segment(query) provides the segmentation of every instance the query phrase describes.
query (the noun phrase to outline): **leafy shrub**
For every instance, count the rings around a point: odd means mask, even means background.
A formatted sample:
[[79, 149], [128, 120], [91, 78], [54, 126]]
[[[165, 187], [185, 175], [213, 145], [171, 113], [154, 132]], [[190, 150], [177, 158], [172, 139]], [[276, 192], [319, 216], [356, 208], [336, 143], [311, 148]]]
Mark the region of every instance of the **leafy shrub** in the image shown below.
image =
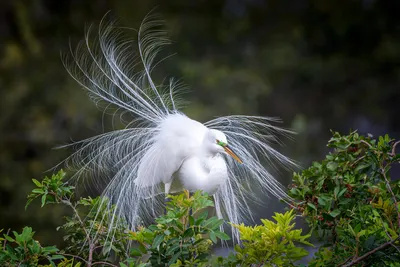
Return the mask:
[[139, 249], [133, 249], [134, 256], [141, 256], [144, 254], [150, 253], [149, 263], [153, 266], [170, 266], [178, 266], [182, 265], [189, 266], [197, 266], [197, 264], [207, 262], [209, 256], [212, 243], [217, 243], [217, 238], [224, 240], [229, 240], [229, 236], [219, 230], [224, 221], [215, 217], [208, 218], [208, 212], [203, 210], [214, 205], [207, 194], [201, 194], [200, 190], [192, 196], [187, 191], [177, 196], [169, 196], [171, 200], [167, 203], [166, 210], [166, 214], [156, 219], [156, 225], [152, 225], [137, 232], [131, 232], [130, 238], [139, 243]]
[[293, 176], [293, 183], [289, 192], [292, 197], [301, 202], [293, 204], [319, 236], [324, 237], [326, 242], [320, 249], [310, 266], [388, 266], [400, 261], [399, 245], [400, 217], [398, 201], [400, 194], [400, 180], [392, 181], [389, 174], [389, 170], [400, 158], [395, 152], [397, 143], [386, 135], [377, 140], [359, 135], [356, 131], [346, 136], [335, 133], [327, 145], [334, 150], [326, 156], [325, 160], [313, 163], [311, 167]]
[[[301, 236], [301, 230], [293, 230], [293, 212], [275, 215], [276, 223], [263, 219], [263, 226], [247, 227], [243, 225], [232, 225], [239, 229], [243, 243], [235, 247], [235, 252], [226, 258], [211, 256], [212, 244], [229, 240], [229, 236], [222, 231], [224, 221], [215, 217], [209, 217], [206, 209], [214, 205], [211, 197], [198, 191], [191, 195], [186, 191], [179, 195], [170, 195], [166, 207], [166, 214], [155, 219], [156, 224], [141, 228], [135, 232], [130, 231], [123, 220], [114, 220], [113, 228], [109, 226], [112, 219], [113, 208], [107, 209], [107, 199], [101, 198], [82, 198], [74, 201], [74, 187], [67, 184], [62, 180], [66, 174], [62, 171], [50, 177], [46, 177], [40, 182], [33, 179], [36, 188], [28, 195], [27, 206], [35, 199], [40, 199], [42, 206], [55, 203], [67, 206], [71, 209], [72, 215], [65, 218], [65, 224], [57, 228], [65, 232], [64, 239], [67, 245], [62, 250], [52, 247], [41, 247], [38, 242], [32, 239], [33, 234], [30, 228], [25, 228], [21, 235], [26, 239], [26, 243], [21, 243], [18, 233], [14, 233], [15, 239], [5, 235], [5, 241], [16, 242], [16, 247], [9, 242], [0, 253], [0, 264], [7, 266], [36, 266], [41, 259], [45, 259], [43, 266], [73, 267], [97, 265], [129, 267], [140, 266], [232, 266], [262, 264], [266, 266], [293, 266], [293, 262], [307, 254], [306, 250], [295, 246], [295, 242], [309, 244], [306, 240], [309, 236]], [[258, 250], [266, 253], [257, 253]]]
[[263, 225], [256, 226], [234, 225], [234, 227], [239, 228], [241, 240], [243, 241], [242, 245], [236, 245], [235, 247], [237, 262], [242, 266], [248, 266], [255, 264], [258, 266], [294, 266], [294, 263], [299, 260], [308, 255], [308, 251], [301, 247], [298, 247], [294, 244], [299, 243], [306, 245], [313, 246], [307, 240], [311, 236], [310, 234], [302, 236], [302, 229], [293, 230], [295, 225], [293, 221], [295, 217], [293, 210], [292, 210], [283, 214], [277, 213], [272, 217], [276, 222], [268, 220], [261, 220]]
[[292, 198], [292, 209], [283, 214], [275, 213], [274, 221], [262, 220], [262, 226], [231, 225], [239, 230], [241, 242], [228, 257], [218, 257], [211, 254], [213, 244], [229, 241], [229, 236], [222, 231], [225, 225], [223, 220], [208, 216], [207, 209], [214, 205], [211, 196], [197, 192], [191, 195], [186, 191], [179, 195], [169, 195], [165, 214], [155, 219], [155, 224], [131, 232], [122, 218], [113, 218], [114, 207], [109, 207], [107, 198], [85, 198], [75, 199], [73, 187], [64, 182], [65, 173], [62, 171], [41, 181], [32, 180], [36, 187], [28, 197], [27, 206], [35, 199], [39, 199], [42, 207], [48, 204], [65, 205], [71, 209], [73, 215], [65, 217], [65, 224], [57, 228], [65, 233], [64, 238], [66, 245], [62, 250], [53, 246], [43, 247], [33, 238], [34, 232], [27, 226], [20, 233], [4, 234], [0, 240], [3, 244], [0, 256], [0, 266], [56, 266], [60, 267], [101, 266], [141, 267], [153, 266], [296, 266], [296, 261], [309, 254], [301, 245], [312, 246], [309, 242], [310, 234], [302, 235], [302, 230], [295, 229], [294, 219], [296, 212], [302, 216], [323, 243], [309, 265], [313, 267], [324, 266], [399, 266], [400, 258], [400, 214], [399, 210], [400, 180], [391, 180], [390, 169], [400, 158], [395, 152], [397, 143], [386, 135], [375, 140], [353, 132], [345, 136], [335, 133], [327, 145], [333, 150], [320, 162], [314, 162], [310, 168], [293, 175], [293, 183], [290, 187], [289, 193]]

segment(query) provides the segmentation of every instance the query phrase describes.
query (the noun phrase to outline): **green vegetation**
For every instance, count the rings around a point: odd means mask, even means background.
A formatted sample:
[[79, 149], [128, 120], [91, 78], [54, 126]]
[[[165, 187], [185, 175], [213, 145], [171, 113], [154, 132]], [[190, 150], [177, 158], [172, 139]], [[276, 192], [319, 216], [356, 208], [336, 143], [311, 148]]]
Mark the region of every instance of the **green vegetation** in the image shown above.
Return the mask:
[[[44, 247], [33, 238], [34, 233], [30, 227], [25, 227], [21, 233], [13, 231], [11, 236], [7, 231], [0, 240], [4, 244], [0, 253], [0, 265], [5, 266], [55, 266], [62, 267], [93, 266], [211, 266], [296, 266], [297, 261], [309, 254], [304, 246], [313, 246], [310, 242], [311, 233], [315, 234], [324, 242], [309, 263], [309, 267], [326, 266], [399, 266], [400, 256], [400, 202], [400, 181], [390, 179], [390, 169], [400, 158], [396, 151], [397, 142], [386, 136], [375, 139], [353, 132], [345, 136], [335, 133], [327, 145], [334, 150], [322, 161], [313, 163], [311, 167], [293, 176], [293, 183], [289, 192], [293, 200], [291, 209], [284, 213], [276, 213], [272, 220], [262, 220], [262, 226], [231, 225], [239, 230], [241, 242], [228, 257], [218, 257], [211, 254], [212, 244], [229, 241], [229, 236], [223, 232], [224, 220], [208, 216], [207, 208], [214, 207], [211, 196], [197, 192], [191, 195], [186, 191], [179, 195], [170, 195], [165, 214], [155, 219], [155, 224], [132, 231], [128, 229], [127, 224], [121, 219], [111, 224], [114, 208], [108, 208], [107, 198], [85, 198], [75, 199], [73, 187], [64, 183], [65, 172], [61, 171], [40, 181], [33, 179], [35, 187], [28, 196], [27, 207], [34, 199], [39, 199], [42, 207], [54, 203], [68, 207], [73, 215], [65, 217], [65, 223], [57, 229], [64, 233], [65, 244], [62, 249], [52, 246]], [[295, 229], [295, 213], [301, 214], [311, 228], [311, 232], [303, 236], [301, 229]]]
[[334, 133], [327, 146], [334, 150], [326, 156], [325, 160], [313, 163], [311, 167], [300, 173], [294, 174], [293, 183], [289, 192], [296, 201], [293, 205], [306, 220], [314, 232], [324, 240], [324, 244], [320, 249], [310, 266], [397, 266], [400, 259], [399, 247], [400, 219], [399, 205], [400, 193], [400, 180], [391, 180], [390, 175], [390, 168], [399, 161], [400, 155], [396, 154], [396, 147], [399, 142], [390, 139], [388, 135], [382, 136], [376, 140], [369, 137], [360, 136], [356, 131], [346, 136], [342, 136], [338, 133]]

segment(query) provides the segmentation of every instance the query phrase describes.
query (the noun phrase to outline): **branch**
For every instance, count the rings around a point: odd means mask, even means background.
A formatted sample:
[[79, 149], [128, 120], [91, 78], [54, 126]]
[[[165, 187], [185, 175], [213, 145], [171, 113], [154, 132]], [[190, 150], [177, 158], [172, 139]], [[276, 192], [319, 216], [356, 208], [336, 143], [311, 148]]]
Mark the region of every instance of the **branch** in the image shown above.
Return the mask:
[[[80, 256], [64, 253], [58, 253], [59, 255], [72, 257], [80, 260], [84, 262], [88, 265], [88, 261], [87, 261], [81, 257]], [[90, 265], [92, 266], [101, 264], [114, 267], [118, 267], [118, 265], [115, 265], [111, 263], [100, 261], [99, 262], [95, 262]]]
[[[341, 265], [343, 267], [349, 267], [354, 265], [365, 259], [376, 252], [385, 248], [389, 246], [391, 246], [399, 239], [397, 238], [393, 240], [385, 243], [374, 249], [357, 258], [353, 259], [350, 263]], [[346, 262], [348, 261], [347, 259]]]
[[392, 154], [391, 152], [392, 156], [394, 156], [396, 155], [396, 147], [400, 142], [400, 141], [396, 141], [398, 142], [395, 142], [392, 148]]
[[87, 265], [87, 261], [86, 260], [79, 256], [65, 253], [56, 253], [59, 255], [72, 257], [80, 260], [86, 263]]
[[400, 213], [396, 197], [390, 185], [388, 178], [386, 176], [386, 172], [384, 168], [385, 167], [381, 167], [382, 174], [385, 180], [386, 186], [388, 190], [391, 194], [394, 202], [397, 213], [398, 220], [398, 226], [400, 230]]
[[114, 267], [118, 267], [118, 265], [115, 265], [111, 263], [99, 261], [100, 262], [95, 262], [91, 265], [93, 266], [96, 265], [101, 264]]
[[[7, 240], [8, 239], [4, 238], [3, 250], [6, 250], [6, 246]], [[10, 227], [7, 231], [6, 235], [9, 235], [10, 229]]]
[[88, 232], [84, 223], [79, 215], [75, 205], [73, 205], [69, 199], [66, 200], [62, 198], [59, 198], [60, 201], [71, 208], [75, 214], [86, 236], [88, 244], [89, 249], [88, 253], [89, 253], [87, 262], [86, 260], [85, 262], [88, 267], [92, 266], [93, 257], [93, 253], [95, 245], [95, 240], [92, 240], [90, 237], [89, 232]]
[[370, 148], [372, 147], [371, 144], [370, 144], [364, 140], [360, 140], [360, 142], [365, 144], [366, 145]]
[[68, 200], [60, 199], [60, 201], [68, 206], [72, 209], [76, 216], [78, 220], [81, 225], [82, 228], [85, 233], [86, 237], [87, 238], [89, 243], [91, 243], [91, 239], [89, 234], [86, 229], [86, 227], [84, 223], [80, 217], [78, 212], [75, 206]]

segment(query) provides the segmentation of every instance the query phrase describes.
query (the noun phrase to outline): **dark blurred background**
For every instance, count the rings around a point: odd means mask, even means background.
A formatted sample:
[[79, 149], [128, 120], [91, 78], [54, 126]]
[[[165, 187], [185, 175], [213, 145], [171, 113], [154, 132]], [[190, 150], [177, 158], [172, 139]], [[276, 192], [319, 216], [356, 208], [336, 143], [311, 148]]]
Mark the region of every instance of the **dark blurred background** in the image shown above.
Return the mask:
[[[0, 7], [0, 228], [19, 230], [26, 225], [31, 225], [37, 232], [37, 236], [43, 244], [59, 243], [61, 234], [54, 229], [62, 223], [65, 211], [57, 207], [40, 208], [37, 204], [24, 211], [26, 196], [32, 188], [31, 178], [40, 178], [67, 155], [68, 151], [51, 149], [58, 145], [85, 138], [102, 132], [102, 114], [66, 72], [60, 59], [60, 52], [68, 52], [69, 43], [74, 44], [83, 37], [85, 26], [98, 22], [109, 9], [113, 17], [118, 18], [122, 25], [137, 28], [145, 15], [157, 5], [156, 12], [161, 14], [173, 43], [166, 50], [177, 54], [160, 65], [158, 74], [178, 77], [189, 87], [189, 93], [184, 97], [191, 102], [184, 111], [191, 117], [203, 121], [215, 116], [239, 113], [282, 117], [284, 125], [298, 132], [293, 141], [289, 140], [281, 150], [305, 166], [313, 160], [321, 159], [327, 150], [325, 145], [330, 135], [330, 129], [346, 133], [351, 129], [375, 135], [388, 133], [395, 138], [400, 138], [400, 1], [350, 0], [313, 1], [255, 0], [196, 1], [176, 0], [163, 1], [157, 0], [138, 1], [128, 0], [69, 1], [43, 0], [20, 1], [2, 0]], [[257, 209], [260, 217], [267, 217], [278, 208], [274, 199], [270, 199], [270, 206]], [[288, 182], [291, 173], [282, 173], [282, 181]], [[112, 118], [105, 118], [104, 122], [110, 122]]]

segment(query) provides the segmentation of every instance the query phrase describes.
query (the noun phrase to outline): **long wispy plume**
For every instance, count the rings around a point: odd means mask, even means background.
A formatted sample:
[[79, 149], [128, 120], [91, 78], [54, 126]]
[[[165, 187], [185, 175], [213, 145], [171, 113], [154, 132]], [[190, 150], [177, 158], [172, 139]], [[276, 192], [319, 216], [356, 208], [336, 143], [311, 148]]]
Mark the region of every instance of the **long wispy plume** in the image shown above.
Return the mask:
[[[164, 202], [163, 185], [159, 183], [155, 184], [150, 180], [158, 175], [157, 168], [170, 168], [173, 172], [175, 167], [168, 164], [167, 152], [157, 149], [156, 142], [163, 128], [163, 122], [172, 115], [186, 116], [178, 110], [183, 102], [178, 99], [180, 88], [175, 81], [171, 80], [165, 84], [158, 84], [152, 80], [153, 67], [158, 64], [156, 57], [161, 48], [169, 42], [162, 28], [163, 22], [153, 15], [148, 15], [137, 31], [131, 29], [118, 27], [106, 17], [101, 22], [98, 28], [88, 27], [84, 40], [75, 49], [71, 49], [70, 56], [66, 58], [65, 65], [71, 76], [86, 90], [93, 101], [106, 109], [112, 108], [121, 114], [131, 114], [132, 120], [126, 123], [126, 128], [105, 133], [64, 147], [75, 147], [75, 152], [64, 161], [66, 165], [76, 170], [73, 179], [81, 186], [85, 185], [97, 189], [109, 200], [110, 205], [115, 205], [112, 221], [116, 223], [119, 218], [124, 218], [133, 230], [139, 225], [147, 224], [163, 211]], [[222, 131], [227, 137], [230, 146], [245, 163], [240, 166], [230, 158], [226, 158], [230, 176], [214, 195], [217, 214], [233, 223], [239, 223], [251, 216], [250, 201], [258, 201], [250, 191], [255, 187], [280, 199], [288, 199], [284, 189], [268, 170], [277, 166], [292, 167], [296, 164], [271, 147], [270, 143], [280, 143], [278, 136], [290, 136], [291, 132], [274, 126], [276, 120], [271, 118], [241, 115], [221, 117], [204, 123], [205, 127]], [[149, 186], [139, 186], [135, 181], [142, 171], [140, 167], [145, 160], [150, 164], [145, 172], [149, 177]], [[238, 240], [237, 232], [234, 232], [234, 239]]]

